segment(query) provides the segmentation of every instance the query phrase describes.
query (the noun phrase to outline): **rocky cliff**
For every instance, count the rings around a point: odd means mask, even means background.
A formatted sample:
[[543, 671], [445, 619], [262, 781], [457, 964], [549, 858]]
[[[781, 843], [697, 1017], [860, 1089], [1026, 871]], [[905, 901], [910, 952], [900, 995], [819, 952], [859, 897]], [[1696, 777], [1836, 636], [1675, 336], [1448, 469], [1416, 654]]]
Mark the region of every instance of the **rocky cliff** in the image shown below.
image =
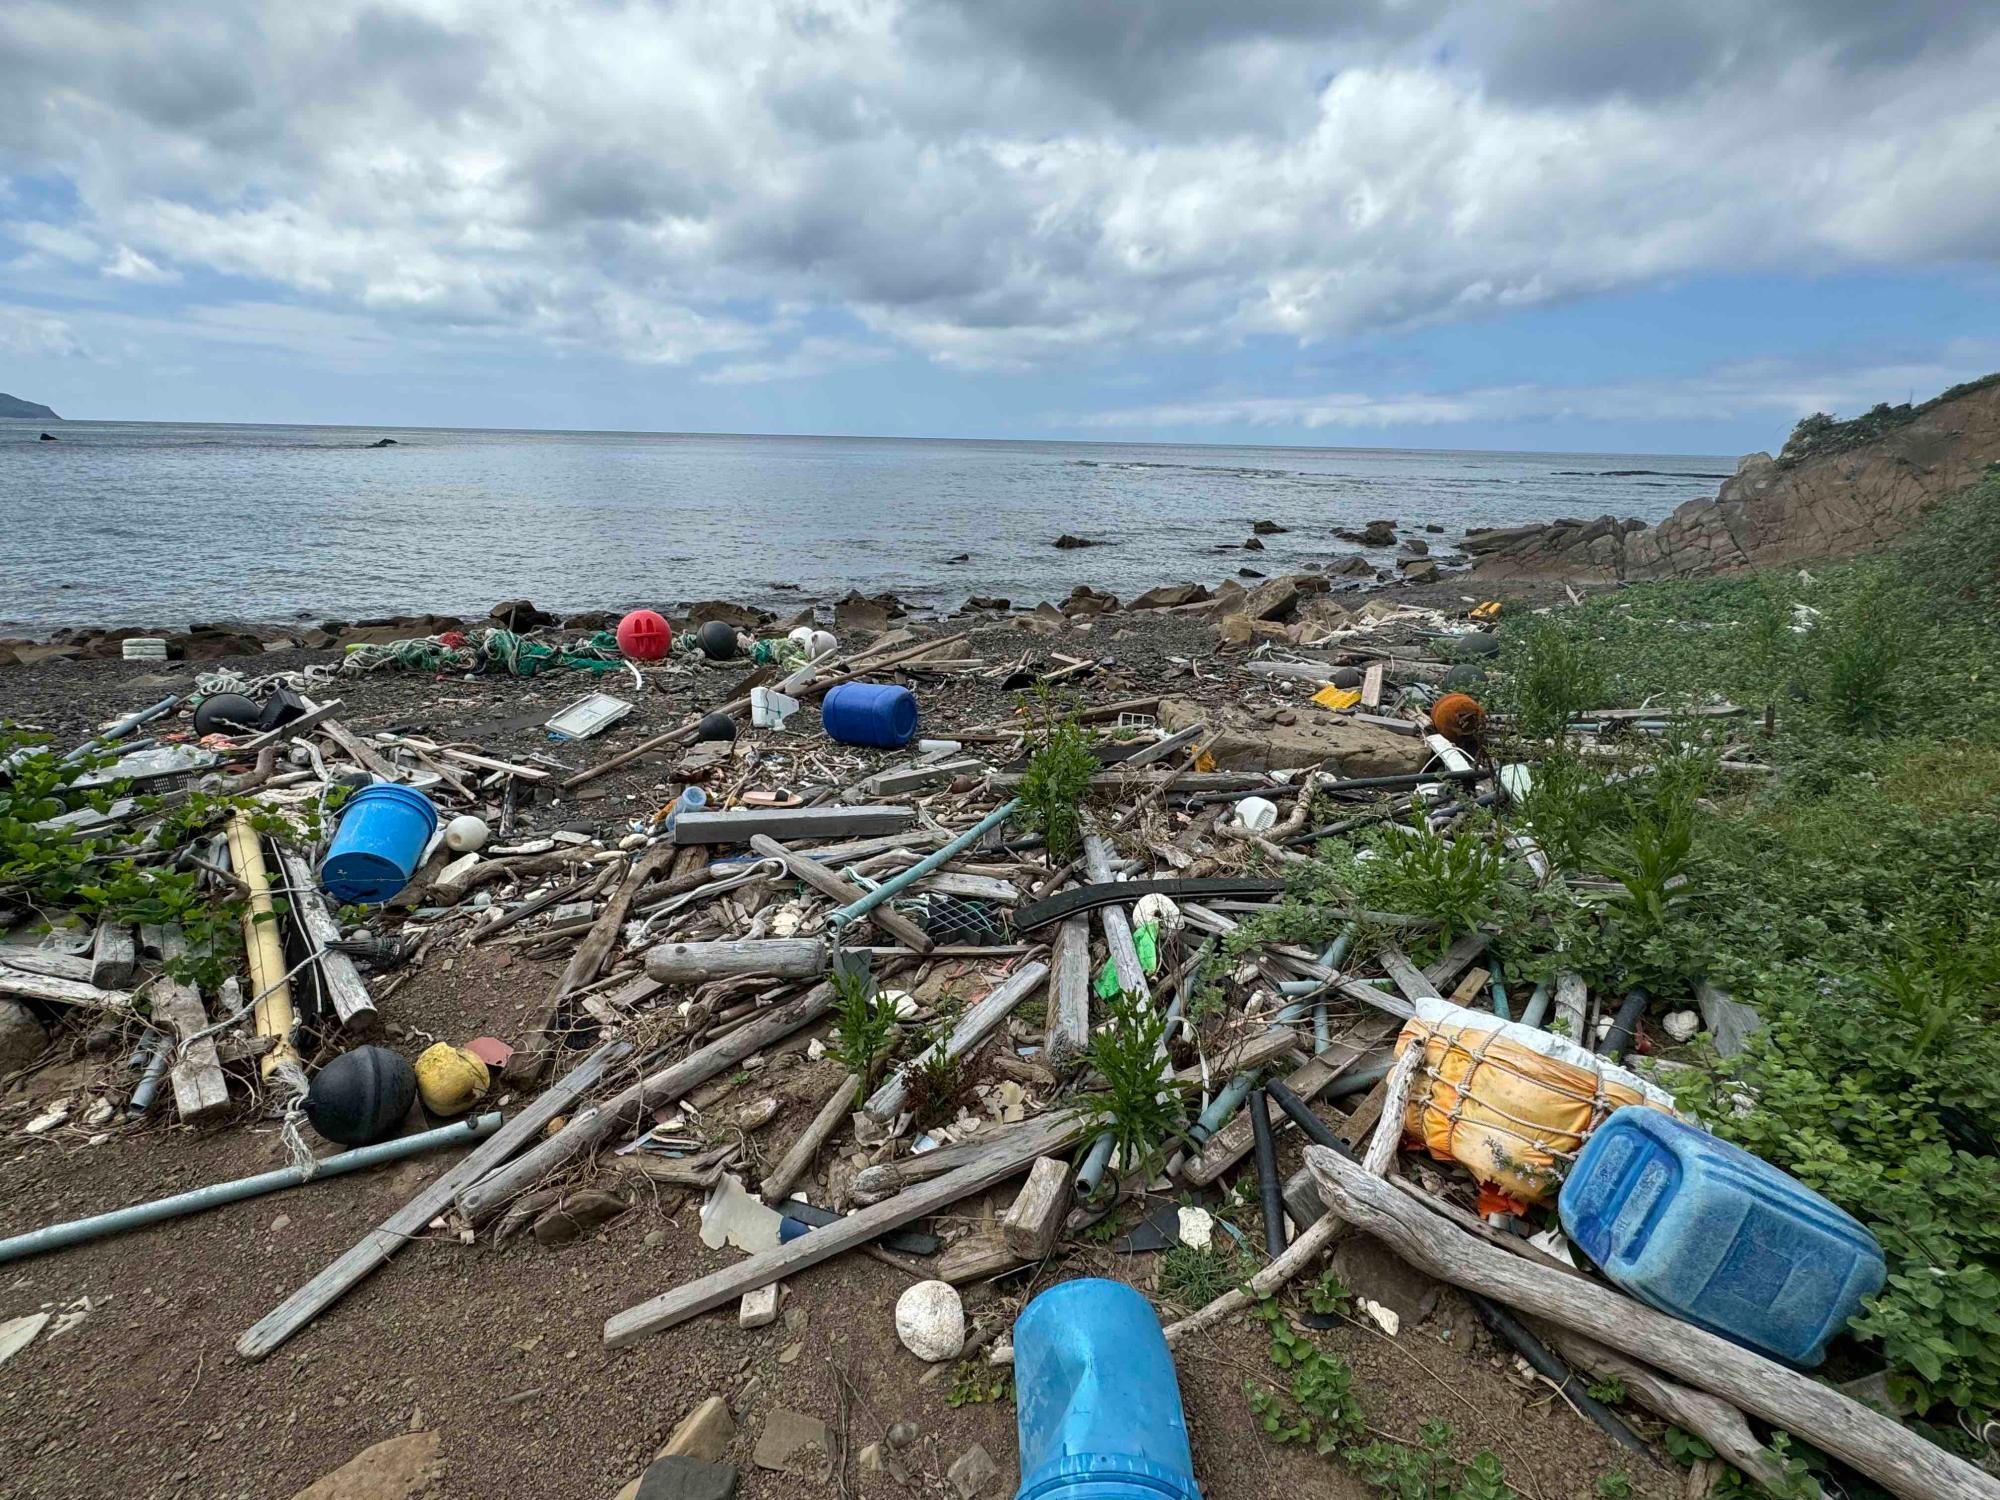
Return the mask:
[[1912, 408], [1880, 408], [1846, 425], [1808, 418], [1777, 460], [1763, 452], [1746, 456], [1715, 497], [1688, 501], [1656, 527], [1611, 517], [1471, 532], [1464, 540], [1478, 577], [1494, 580], [1517, 578], [1603, 582], [1691, 576], [1871, 551], [1895, 540], [1929, 507], [1976, 482], [1988, 464], [2000, 461], [2000, 378], [1989, 377]]
[[58, 415], [48, 406], [0, 393], [0, 418], [12, 418], [60, 421]]

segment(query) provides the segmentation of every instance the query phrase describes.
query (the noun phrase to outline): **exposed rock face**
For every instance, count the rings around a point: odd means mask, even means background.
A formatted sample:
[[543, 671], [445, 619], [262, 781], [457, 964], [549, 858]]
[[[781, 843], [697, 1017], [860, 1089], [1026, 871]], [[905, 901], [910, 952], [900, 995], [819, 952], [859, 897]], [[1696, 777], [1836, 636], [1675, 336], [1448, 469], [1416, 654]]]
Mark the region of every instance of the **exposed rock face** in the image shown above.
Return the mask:
[[1764, 452], [1746, 456], [1715, 498], [1687, 501], [1657, 527], [1607, 516], [1469, 533], [1464, 547], [1475, 556], [1474, 574], [1482, 579], [1555, 578], [1599, 582], [1693, 576], [1873, 551], [1896, 541], [1928, 508], [1976, 483], [1987, 464], [2000, 460], [2000, 384], [1979, 387], [1939, 404], [1866, 446], [1812, 456], [1786, 467]]

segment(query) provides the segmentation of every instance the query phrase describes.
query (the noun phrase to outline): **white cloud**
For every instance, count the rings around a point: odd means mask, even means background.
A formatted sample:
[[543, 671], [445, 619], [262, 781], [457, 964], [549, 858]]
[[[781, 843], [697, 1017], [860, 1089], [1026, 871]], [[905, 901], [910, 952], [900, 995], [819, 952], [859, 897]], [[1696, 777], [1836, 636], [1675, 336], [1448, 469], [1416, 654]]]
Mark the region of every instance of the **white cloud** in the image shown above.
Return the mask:
[[701, 381], [712, 384], [751, 384], [813, 377], [881, 362], [893, 356], [891, 349], [838, 338], [808, 336], [787, 351], [766, 358], [734, 361], [701, 375]]
[[0, 350], [23, 355], [50, 355], [66, 357], [84, 357], [89, 352], [67, 321], [60, 317], [30, 308], [0, 304]]
[[152, 260], [127, 246], [120, 245], [109, 262], [102, 267], [102, 274], [113, 279], [156, 284], [179, 280], [178, 273], [160, 266]]
[[511, 0], [328, 0], [324, 3], [15, 0], [0, 12], [0, 159], [74, 187], [74, 222], [29, 229], [36, 254], [94, 264], [127, 281], [208, 269], [398, 330], [525, 336], [662, 364], [738, 355], [724, 381], [808, 374], [821, 353], [771, 353], [773, 306], [840, 310], [882, 336], [956, 368], [1016, 370], [1272, 333], [1308, 341], [1493, 313], [1713, 269], [1799, 272], [1853, 265], [1959, 264], [2000, 258], [2000, 34], [1989, 8], [1935, 0], [1771, 0], [1755, 6], [1556, 0], [1505, 8], [1456, 0], [1242, 0], [1237, 5], [1079, 6], [1072, 0], [686, 0], [673, 6]]
[[1442, 393], [1337, 391], [1285, 396], [1219, 396], [1052, 417], [1053, 425], [1080, 429], [1137, 431], [1228, 428], [1361, 431], [1397, 427], [1438, 427], [1477, 422], [1518, 424], [1562, 420], [1633, 422], [1726, 421], [1764, 412], [1790, 421], [1816, 411], [1851, 413], [1900, 392], [1922, 399], [2000, 366], [2000, 346], [1966, 341], [1935, 357], [1901, 363], [1842, 364], [1831, 359], [1810, 368], [1780, 361], [1745, 361], [1684, 378], [1568, 386], [1532, 383], [1487, 386]]

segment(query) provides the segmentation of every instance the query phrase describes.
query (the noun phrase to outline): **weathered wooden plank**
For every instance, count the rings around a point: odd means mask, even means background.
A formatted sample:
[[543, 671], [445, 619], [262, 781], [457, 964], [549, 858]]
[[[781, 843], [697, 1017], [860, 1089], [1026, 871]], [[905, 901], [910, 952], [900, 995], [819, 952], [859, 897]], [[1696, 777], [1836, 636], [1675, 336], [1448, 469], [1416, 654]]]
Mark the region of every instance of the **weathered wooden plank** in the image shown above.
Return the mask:
[[122, 988], [130, 983], [137, 965], [137, 946], [130, 925], [107, 922], [98, 924], [92, 942], [90, 983], [100, 988]]
[[[197, 1123], [227, 1111], [229, 1104], [228, 1086], [213, 1036], [190, 1042], [210, 1024], [199, 991], [190, 985], [161, 976], [153, 985], [148, 995], [154, 1020], [169, 1025], [182, 1045], [169, 1073], [178, 1116], [184, 1123]], [[170, 962], [186, 953], [185, 937], [178, 927], [163, 928], [160, 937], [162, 957]]]
[[863, 1085], [859, 1075], [848, 1074], [769, 1175], [764, 1178], [759, 1188], [760, 1196], [773, 1205], [783, 1201], [809, 1169], [816, 1154], [847, 1117]]
[[99, 1009], [126, 1010], [131, 1007], [132, 995], [124, 990], [100, 988], [92, 984], [65, 979], [50, 975], [32, 973], [6, 965], [0, 965], [0, 994], [40, 1000], [52, 1003]]
[[1089, 917], [1080, 914], [1064, 919], [1057, 928], [1052, 945], [1049, 983], [1047, 1049], [1049, 1062], [1057, 1068], [1066, 1067], [1085, 1052], [1089, 1045]]
[[1371, 710], [1380, 706], [1384, 686], [1385, 666], [1383, 662], [1378, 661], [1370, 664], [1364, 670], [1360, 702], [1361, 706]]
[[675, 843], [682, 845], [726, 845], [750, 843], [757, 835], [777, 840], [827, 840], [896, 833], [912, 825], [915, 810], [907, 806], [882, 806], [793, 808], [751, 808], [683, 813], [675, 819]]
[[1384, 943], [1378, 950], [1378, 961], [1406, 999], [1412, 1000], [1441, 998], [1435, 985], [1424, 972], [1418, 969], [1401, 949], [1394, 944]]
[[[735, 1302], [744, 1292], [784, 1279], [1003, 1181], [1042, 1154], [1039, 1139], [1001, 1150], [779, 1246], [691, 1282], [614, 1315], [604, 1326], [604, 1344], [610, 1348], [622, 1347], [712, 1309]], [[1062, 1115], [1063, 1139], [1072, 1140], [1085, 1129], [1081, 1116]]]
[[236, 1344], [238, 1354], [253, 1361], [265, 1357], [393, 1255], [453, 1203], [454, 1196], [508, 1158], [598, 1081], [606, 1068], [632, 1051], [630, 1043], [615, 1039], [600, 1046], [523, 1110], [245, 1333]]
[[[1109, 904], [1098, 908], [1099, 923], [1105, 937], [1107, 950], [1121, 990], [1147, 1004], [1151, 1002], [1150, 988], [1138, 955], [1128, 912], [1122, 904]], [[1111, 845], [1101, 835], [1089, 834], [1084, 839], [1085, 871], [1092, 882], [1105, 883], [1113, 880]]]
[[660, 943], [646, 950], [643, 961], [647, 977], [664, 984], [693, 985], [716, 979], [746, 975], [765, 975], [789, 979], [815, 978], [826, 972], [830, 961], [828, 945], [819, 938], [802, 939], [770, 939]]
[[1050, 1253], [1069, 1209], [1073, 1169], [1071, 1163], [1059, 1157], [1044, 1156], [1037, 1159], [1016, 1198], [1001, 1221], [1000, 1235], [1006, 1247], [1020, 1260], [1037, 1260]]
[[1556, 1018], [1561, 1023], [1560, 1032], [1570, 1040], [1588, 1048], [1591, 1042], [1586, 1036], [1586, 1009], [1588, 990], [1581, 976], [1573, 972], [1564, 972], [1557, 975], [1554, 1005]]
[[393, 782], [403, 780], [403, 773], [350, 731], [336, 719], [328, 717], [319, 724], [317, 732], [330, 740], [343, 752], [363, 768], [383, 780]]

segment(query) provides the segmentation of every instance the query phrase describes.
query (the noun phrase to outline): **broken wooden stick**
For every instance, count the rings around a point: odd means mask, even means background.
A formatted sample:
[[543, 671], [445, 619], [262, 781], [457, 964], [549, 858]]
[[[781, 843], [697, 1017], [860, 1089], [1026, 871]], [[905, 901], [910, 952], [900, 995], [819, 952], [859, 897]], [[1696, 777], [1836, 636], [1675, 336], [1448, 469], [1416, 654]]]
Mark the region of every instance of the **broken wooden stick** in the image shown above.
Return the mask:
[[774, 1205], [784, 1200], [807, 1170], [818, 1152], [849, 1112], [862, 1087], [860, 1075], [848, 1074], [773, 1170], [760, 1184], [759, 1192], [766, 1202]]
[[658, 944], [645, 952], [643, 963], [647, 977], [665, 984], [696, 985], [712, 980], [749, 975], [763, 975], [787, 979], [813, 979], [826, 972], [830, 962], [829, 945], [820, 938], [682, 942]]
[[1040, 987], [1048, 973], [1047, 965], [1036, 960], [1023, 966], [962, 1015], [948, 1038], [933, 1044], [918, 1059], [886, 1080], [864, 1106], [869, 1117], [879, 1122], [892, 1121], [902, 1110], [908, 1095], [908, 1072], [935, 1057], [959, 1059], [978, 1047], [1021, 1001]]

